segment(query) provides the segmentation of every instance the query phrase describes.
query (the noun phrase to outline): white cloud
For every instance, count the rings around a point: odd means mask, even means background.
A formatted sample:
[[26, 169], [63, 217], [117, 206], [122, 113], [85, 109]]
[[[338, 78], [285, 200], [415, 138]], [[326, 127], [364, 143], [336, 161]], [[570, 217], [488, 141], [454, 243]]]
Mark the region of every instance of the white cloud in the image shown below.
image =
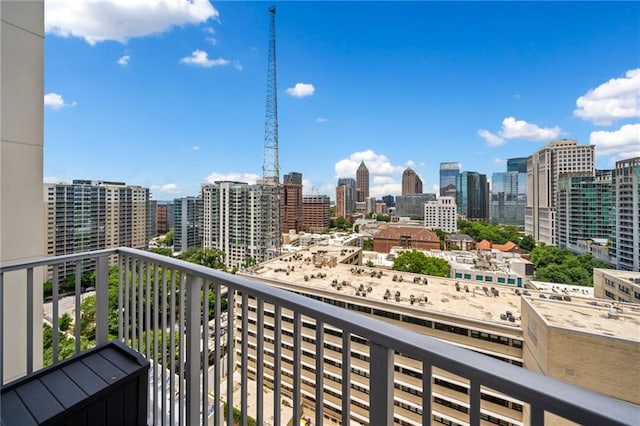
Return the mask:
[[402, 173], [405, 167], [392, 165], [386, 156], [382, 154], [378, 154], [371, 150], [364, 151], [352, 153], [348, 158], [340, 160], [335, 164], [336, 177], [355, 177], [356, 171], [362, 161], [364, 161], [367, 168], [368, 168], [370, 175], [390, 175], [400, 173]]
[[499, 146], [504, 144], [507, 139], [515, 139], [535, 141], [547, 141], [557, 138], [561, 131], [561, 127], [540, 127], [535, 124], [527, 122], [523, 120], [518, 120], [514, 117], [506, 117], [502, 123], [502, 129], [496, 134], [484, 129], [479, 129], [477, 134], [488, 142], [489, 146]]
[[215, 37], [208, 37], [204, 40], [208, 43], [214, 46], [217, 45], [218, 41]]
[[158, 192], [166, 194], [175, 194], [180, 192], [177, 185], [174, 183], [167, 183], [169, 184], [155, 185], [151, 185], [150, 188], [151, 191]]
[[117, 63], [122, 66], [124, 66], [128, 65], [129, 62], [131, 57], [129, 56], [131, 55], [124, 55], [117, 60]]
[[243, 66], [239, 61], [235, 60], [233, 62], [233, 67], [237, 70], [241, 71], [243, 70]]
[[208, 0], [46, 0], [45, 5], [45, 32], [64, 37], [77, 37], [82, 38], [91, 45], [108, 40], [118, 41], [123, 43], [131, 38], [166, 32], [175, 26], [203, 23], [212, 18], [217, 20], [219, 13]]
[[194, 145], [193, 147], [192, 145], [192, 150], [197, 151], [201, 150], [200, 149], [200, 146], [196, 145]]
[[255, 184], [261, 177], [254, 173], [247, 173], [233, 172], [225, 174], [217, 173], [218, 172], [213, 172], [204, 178], [207, 183], [214, 183], [217, 181], [230, 181], [245, 182], [249, 184]]
[[318, 123], [324, 123], [328, 121], [328, 119], [323, 117], [319, 117], [314, 120]]
[[508, 117], [503, 120], [503, 125], [500, 136], [506, 139], [519, 139], [535, 141], [544, 141], [557, 138], [561, 131], [560, 127], [546, 128], [542, 128], [535, 124], [529, 123], [523, 120], [517, 120], [513, 117]]
[[574, 112], [574, 115], [587, 121], [591, 121], [595, 124], [602, 125], [608, 125], [619, 119], [635, 117], [640, 117], [640, 67], [626, 72], [625, 77], [612, 79], [589, 91], [584, 95], [579, 97], [576, 101], [577, 108]]
[[286, 93], [294, 97], [305, 97], [313, 95], [315, 91], [313, 84], [301, 83], [297, 83], [294, 87], [287, 88]]
[[406, 162], [406, 166], [409, 167], [413, 168], [424, 167], [427, 165], [423, 162], [416, 163], [415, 161], [411, 160], [410, 160]]
[[209, 60], [207, 52], [198, 49], [192, 52], [191, 56], [182, 58], [179, 62], [184, 64], [198, 66], [208, 68], [218, 66], [224, 66], [229, 64], [230, 62], [224, 58], [210, 59]]
[[479, 129], [477, 133], [481, 137], [491, 146], [499, 146], [504, 144], [505, 142], [504, 138], [502, 138], [487, 130], [483, 129]]
[[440, 189], [439, 184], [433, 184], [431, 190], [432, 188], [432, 193], [435, 193], [438, 197], [440, 193]]
[[[338, 161], [335, 165], [336, 178], [343, 177], [355, 177], [356, 171], [363, 160], [369, 171], [371, 180], [370, 192], [370, 196], [378, 198], [390, 194], [401, 194], [401, 174], [407, 167], [400, 165], [393, 165], [385, 155], [379, 154], [372, 150], [352, 153], [349, 157]], [[335, 182], [332, 191], [332, 197], [335, 197]]]
[[506, 161], [505, 159], [495, 158], [494, 160], [494, 164], [499, 166], [503, 166], [506, 165]]
[[389, 183], [382, 185], [375, 185], [370, 188], [370, 197], [374, 197], [378, 199], [386, 195], [399, 195], [402, 191], [402, 187], [401, 183]]
[[374, 185], [383, 185], [395, 183], [395, 181], [392, 177], [388, 176], [383, 176], [375, 175], [372, 180]]
[[627, 124], [615, 131], [595, 131], [590, 134], [590, 144], [596, 145], [596, 154], [599, 156], [613, 156], [613, 160], [618, 160], [640, 156], [640, 124]]
[[58, 110], [64, 107], [73, 107], [77, 105], [75, 101], [70, 103], [66, 103], [61, 95], [54, 92], [44, 95], [44, 105], [54, 110]]

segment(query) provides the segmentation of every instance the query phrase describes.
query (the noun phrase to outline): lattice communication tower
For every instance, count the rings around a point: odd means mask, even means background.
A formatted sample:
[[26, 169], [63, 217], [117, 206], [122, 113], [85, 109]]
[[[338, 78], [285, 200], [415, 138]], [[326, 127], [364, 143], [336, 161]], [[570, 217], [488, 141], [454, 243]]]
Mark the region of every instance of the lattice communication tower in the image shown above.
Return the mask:
[[262, 220], [264, 232], [262, 236], [262, 258], [269, 259], [279, 255], [281, 243], [280, 216], [280, 193], [278, 143], [278, 121], [276, 65], [276, 44], [275, 21], [276, 9], [273, 5], [268, 10], [270, 14], [270, 25], [268, 59], [266, 103], [264, 148], [262, 194]]

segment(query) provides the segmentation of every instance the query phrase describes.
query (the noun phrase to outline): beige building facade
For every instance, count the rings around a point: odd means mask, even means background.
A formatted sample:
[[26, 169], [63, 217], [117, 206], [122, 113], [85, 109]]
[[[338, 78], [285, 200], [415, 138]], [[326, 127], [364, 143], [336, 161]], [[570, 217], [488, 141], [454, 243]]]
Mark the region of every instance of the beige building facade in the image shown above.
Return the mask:
[[640, 304], [640, 273], [636, 272], [597, 268], [593, 270], [594, 297], [601, 299], [608, 299], [613, 301]]
[[[19, 261], [43, 256], [45, 252], [45, 213], [43, 207], [43, 114], [44, 0], [26, 1], [3, 1], [0, 6], [0, 262]], [[26, 373], [27, 330], [27, 294], [24, 273], [7, 273], [3, 278], [4, 318], [0, 318], [4, 336], [2, 352], [3, 364], [2, 381], [6, 382]], [[42, 304], [43, 271], [34, 270], [33, 283], [33, 322], [38, 325], [42, 320], [42, 310], [36, 308]], [[42, 364], [41, 329], [35, 328], [33, 341], [35, 369]]]

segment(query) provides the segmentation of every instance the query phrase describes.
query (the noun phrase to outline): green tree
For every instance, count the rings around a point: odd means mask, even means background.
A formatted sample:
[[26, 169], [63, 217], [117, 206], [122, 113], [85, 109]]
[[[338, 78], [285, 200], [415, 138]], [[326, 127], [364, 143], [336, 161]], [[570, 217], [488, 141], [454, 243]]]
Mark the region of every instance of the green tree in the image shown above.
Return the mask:
[[68, 313], [64, 313], [59, 319], [59, 323], [58, 323], [60, 331], [67, 331], [70, 327], [72, 323], [72, 319], [70, 315]]
[[365, 251], [373, 251], [373, 239], [371, 238], [367, 238], [363, 240], [363, 242], [362, 249]]
[[171, 249], [170, 248], [162, 247], [155, 247], [150, 249], [150, 251], [153, 253], [171, 257], [173, 256], [173, 253]]
[[448, 277], [451, 269], [450, 265], [446, 260], [425, 255], [423, 252], [413, 250], [404, 252], [395, 258], [393, 264], [393, 270], [409, 272], [435, 276]]
[[389, 215], [385, 214], [379, 214], [376, 216], [376, 220], [380, 222], [390, 222], [391, 218]]
[[194, 263], [214, 269], [226, 270], [224, 261], [225, 257], [225, 253], [219, 249], [207, 248], [189, 248], [180, 258], [186, 261]]
[[172, 228], [165, 234], [164, 239], [164, 244], [167, 246], [173, 246], [174, 238], [174, 228]]
[[519, 244], [518, 244], [520, 248], [529, 252], [531, 252], [535, 247], [535, 239], [530, 235], [525, 235], [525, 236], [521, 238]]

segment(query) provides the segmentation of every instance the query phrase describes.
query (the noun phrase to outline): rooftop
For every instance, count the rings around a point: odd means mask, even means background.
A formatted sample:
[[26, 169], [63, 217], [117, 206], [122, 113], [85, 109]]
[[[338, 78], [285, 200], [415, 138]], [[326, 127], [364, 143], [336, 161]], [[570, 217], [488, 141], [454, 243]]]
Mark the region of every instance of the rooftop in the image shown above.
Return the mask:
[[[520, 296], [516, 294], [515, 289], [507, 286], [493, 286], [500, 292], [498, 297], [492, 296], [489, 288], [489, 295], [485, 294], [482, 285], [467, 284], [468, 293], [464, 283], [460, 282], [460, 291], [456, 290], [455, 279], [437, 277], [394, 271], [388, 269], [340, 264], [355, 252], [357, 248], [329, 246], [312, 246], [291, 254], [263, 263], [254, 276], [300, 288], [310, 288], [336, 294], [345, 297], [364, 299], [356, 295], [361, 285], [367, 290], [367, 299], [395, 307], [399, 304], [416, 310], [441, 312], [471, 319], [494, 322], [503, 325], [519, 325], [520, 307]], [[332, 257], [336, 258], [337, 265], [316, 267], [320, 255], [327, 260]], [[500, 314], [504, 314], [509, 309], [517, 319], [513, 324], [500, 319]], [[416, 302], [412, 305], [410, 299], [411, 295], [426, 302]], [[424, 280], [426, 277], [428, 284], [414, 283], [414, 278]], [[387, 289], [392, 293], [388, 301], [383, 298]], [[342, 286], [340, 291], [332, 284], [335, 279]], [[395, 301], [396, 291], [400, 291], [400, 302]]]
[[[549, 326], [562, 328], [585, 332], [602, 336], [614, 337], [640, 343], [640, 307], [629, 304], [620, 304], [615, 302], [600, 300], [595, 300], [585, 303], [568, 303], [547, 299], [529, 298], [529, 303]], [[613, 306], [617, 306], [623, 310], [615, 310]]]
[[[356, 253], [360, 249], [353, 247], [325, 246], [310, 246], [292, 254], [288, 254], [264, 263], [253, 275], [289, 289], [301, 290], [310, 289], [335, 294], [343, 300], [365, 301], [369, 304], [388, 305], [391, 310], [399, 305], [420, 315], [421, 310], [425, 315], [443, 313], [470, 320], [481, 321], [503, 326], [520, 327], [521, 299], [525, 290], [503, 285], [480, 285], [459, 281], [460, 291], [456, 290], [456, 279], [429, 276], [395, 271], [383, 268], [374, 268], [341, 263]], [[606, 317], [612, 303], [602, 300], [593, 301], [591, 288], [577, 288], [553, 284], [538, 291], [530, 289], [525, 291], [537, 311], [553, 325], [622, 338], [639, 340], [638, 326], [640, 322], [640, 307], [636, 309], [624, 304], [624, 313], [617, 322]], [[511, 322], [500, 318], [507, 311], [511, 311], [516, 320]], [[396, 290], [400, 292], [400, 302], [395, 301]], [[492, 287], [499, 291], [495, 298], [491, 292]], [[386, 301], [384, 297], [388, 289], [391, 295]], [[362, 296], [361, 286], [366, 292], [366, 296]], [[587, 294], [582, 293], [582, 289], [588, 290]], [[482, 287], [489, 289], [486, 294]], [[414, 295], [414, 303], [409, 299]], [[637, 327], [627, 327], [632, 323]], [[414, 279], [422, 281], [414, 283]]]

